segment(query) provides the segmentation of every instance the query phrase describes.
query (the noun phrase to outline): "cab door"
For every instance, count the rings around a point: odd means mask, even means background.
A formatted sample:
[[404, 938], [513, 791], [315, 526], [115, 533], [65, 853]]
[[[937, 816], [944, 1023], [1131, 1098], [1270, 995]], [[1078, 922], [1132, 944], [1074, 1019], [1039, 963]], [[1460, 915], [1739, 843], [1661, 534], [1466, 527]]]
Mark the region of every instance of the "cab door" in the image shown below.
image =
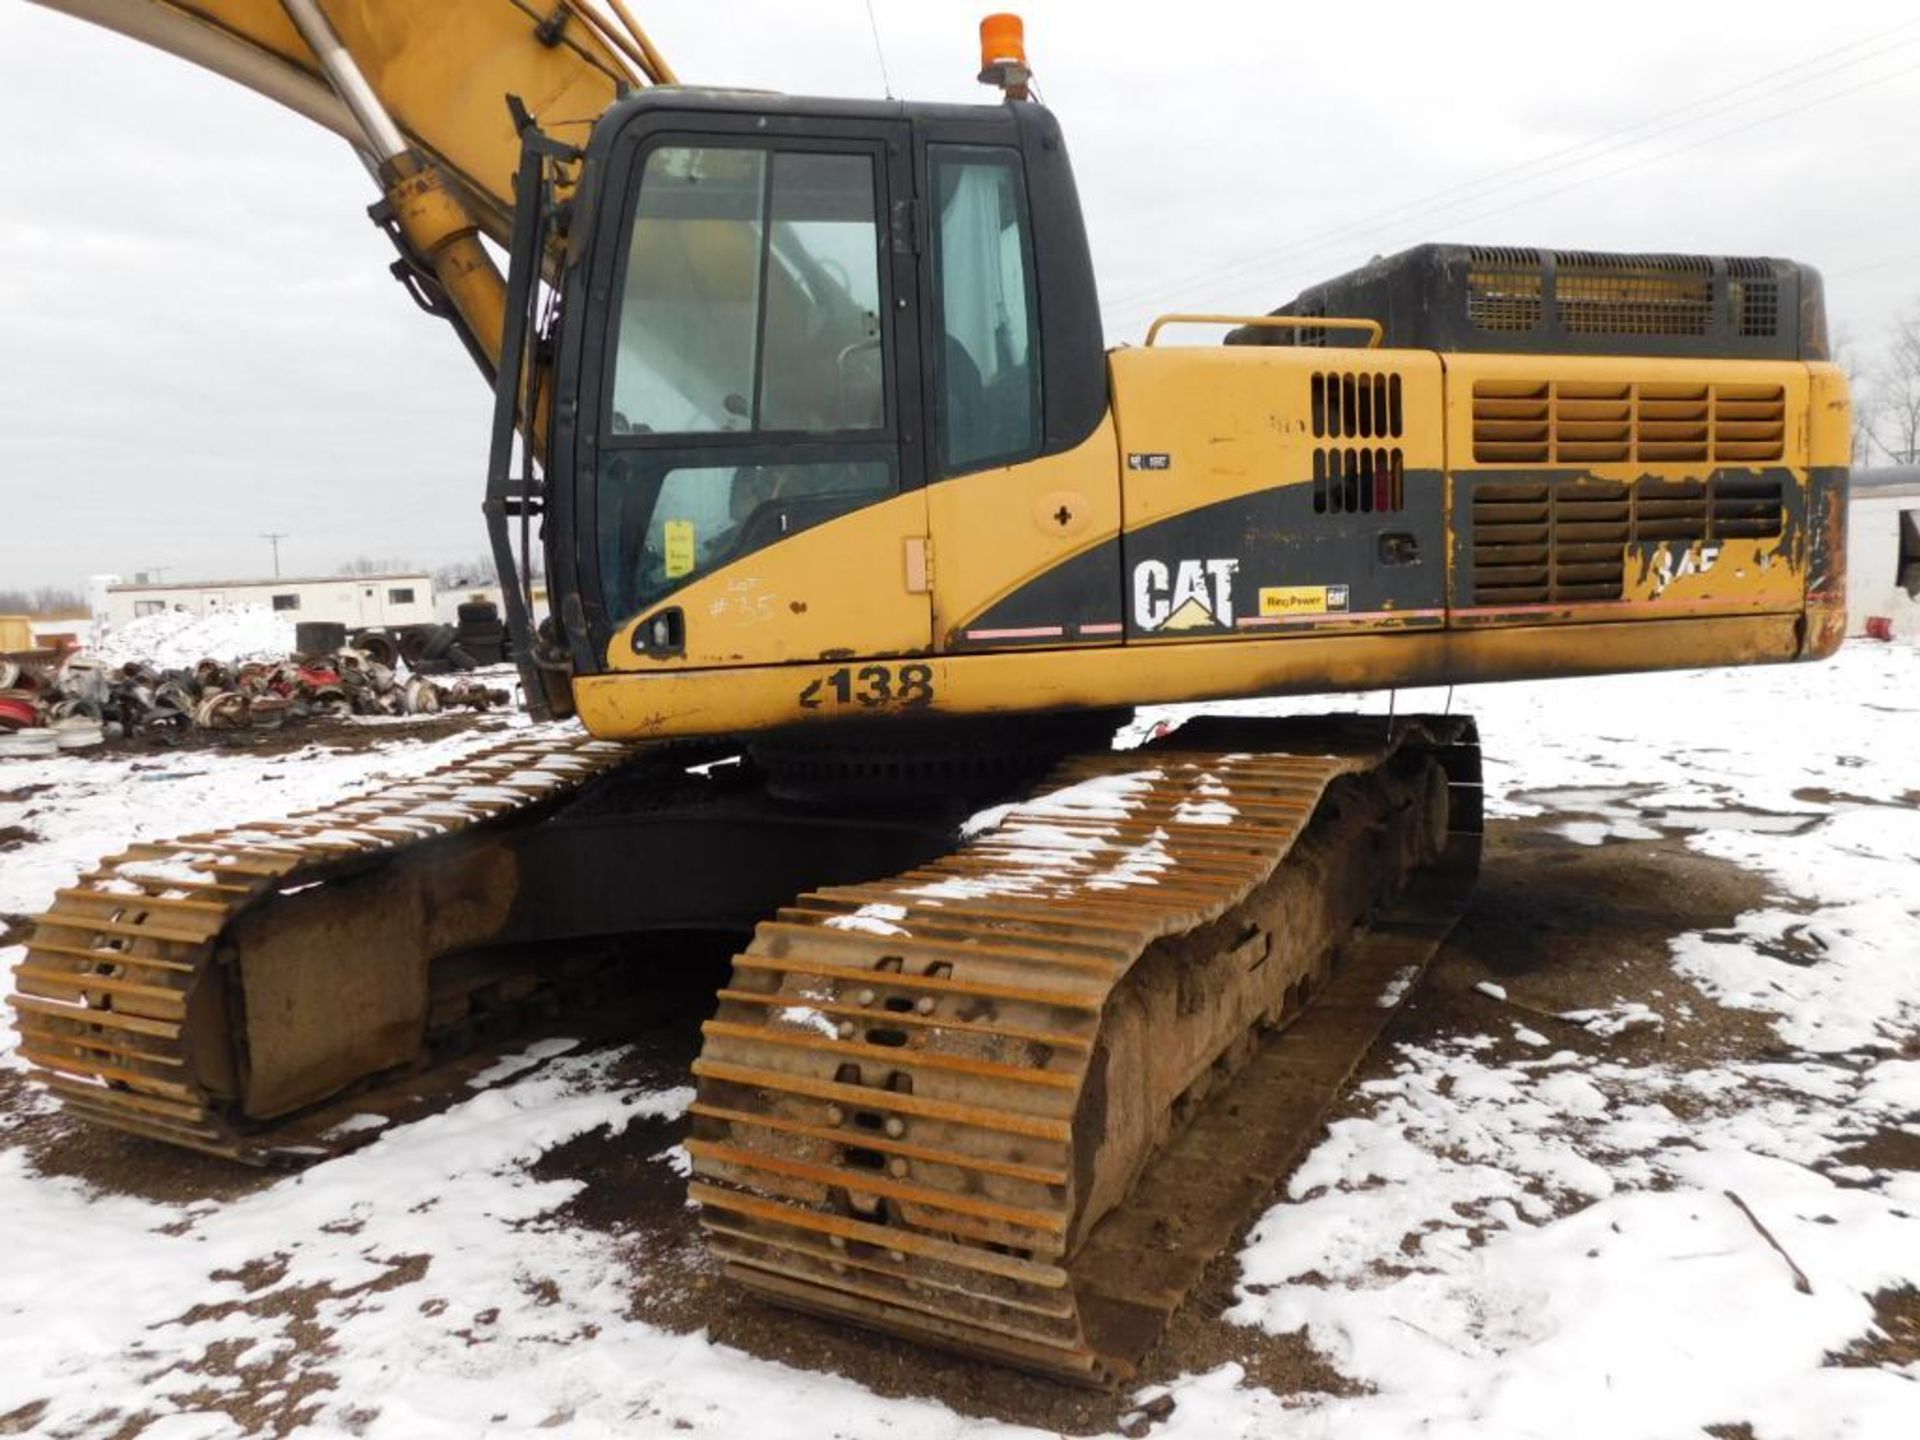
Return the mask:
[[626, 126], [609, 171], [626, 182], [602, 193], [596, 295], [604, 294], [581, 366], [576, 532], [609, 668], [737, 666], [925, 651], [932, 630], [927, 586], [909, 567], [910, 543], [926, 536], [924, 474], [918, 440], [917, 341], [911, 223], [899, 202], [912, 193], [905, 124], [808, 116], [770, 127], [747, 116], [661, 112]]
[[[1106, 404], [1105, 367], [1094, 307], [1076, 308], [1073, 295], [1091, 279], [1076, 212], [1066, 224], [1056, 212], [1063, 186], [1054, 145], [1027, 148], [997, 114], [993, 124], [944, 122], [924, 137], [919, 154], [924, 374], [935, 644], [949, 652], [1112, 644], [1121, 640], [1120, 499], [1114, 432]], [[1076, 421], [1062, 422], [1058, 412], [1076, 389], [1090, 402]]]

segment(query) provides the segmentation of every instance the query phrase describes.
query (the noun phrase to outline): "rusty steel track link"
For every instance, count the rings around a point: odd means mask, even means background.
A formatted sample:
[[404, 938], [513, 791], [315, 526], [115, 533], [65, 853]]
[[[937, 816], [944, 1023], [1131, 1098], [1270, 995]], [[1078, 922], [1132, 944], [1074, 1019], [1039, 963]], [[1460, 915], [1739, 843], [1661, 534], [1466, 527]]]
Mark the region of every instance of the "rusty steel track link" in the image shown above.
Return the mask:
[[[344, 876], [364, 876], [424, 845], [544, 808], [628, 760], [636, 747], [581, 738], [561, 741], [507, 740], [410, 781], [283, 819], [130, 846], [58, 892], [53, 906], [36, 920], [8, 998], [20, 1036], [20, 1054], [72, 1113], [123, 1131], [240, 1161], [273, 1159], [274, 1126], [242, 1120], [239, 1098], [246, 1088], [245, 1024], [230, 976], [234, 927], [271, 901]], [[395, 1054], [423, 1053], [432, 1034], [424, 1027]]]
[[705, 1030], [689, 1149], [703, 1225], [729, 1276], [779, 1303], [1088, 1384], [1126, 1378], [1211, 1258], [1302, 1152], [1392, 1010], [1381, 994], [1410, 981], [1452, 927], [1478, 868], [1479, 756], [1469, 720], [1312, 725], [1251, 721], [1217, 732], [1232, 743], [1203, 750], [1184, 731], [1151, 750], [1077, 757], [963, 849], [894, 879], [809, 893], [758, 928]]

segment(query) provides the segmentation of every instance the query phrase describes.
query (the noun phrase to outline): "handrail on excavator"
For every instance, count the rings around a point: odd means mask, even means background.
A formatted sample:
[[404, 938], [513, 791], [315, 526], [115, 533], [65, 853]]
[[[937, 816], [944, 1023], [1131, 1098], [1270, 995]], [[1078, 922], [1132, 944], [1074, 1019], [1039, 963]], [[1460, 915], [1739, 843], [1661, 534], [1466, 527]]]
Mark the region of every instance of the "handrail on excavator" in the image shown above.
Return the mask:
[[1220, 324], [1261, 328], [1284, 328], [1295, 329], [1318, 328], [1365, 330], [1370, 335], [1365, 349], [1381, 348], [1384, 338], [1383, 328], [1378, 321], [1370, 318], [1313, 316], [1284, 316], [1266, 315], [1250, 316], [1204, 313], [1177, 313], [1159, 316], [1151, 324], [1144, 342], [1145, 346], [1153, 346], [1158, 335], [1165, 326], [1172, 324]]

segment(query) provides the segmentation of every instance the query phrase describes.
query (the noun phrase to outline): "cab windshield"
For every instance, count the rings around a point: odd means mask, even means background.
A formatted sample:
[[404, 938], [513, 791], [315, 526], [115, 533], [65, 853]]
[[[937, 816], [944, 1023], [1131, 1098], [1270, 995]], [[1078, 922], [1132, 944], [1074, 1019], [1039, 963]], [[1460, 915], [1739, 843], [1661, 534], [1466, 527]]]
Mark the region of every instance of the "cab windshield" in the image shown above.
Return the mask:
[[630, 615], [693, 578], [795, 531], [869, 502], [898, 488], [890, 447], [881, 287], [881, 236], [874, 155], [864, 150], [829, 152], [662, 144], [647, 155], [636, 194], [614, 335], [612, 397], [598, 485], [601, 568], [608, 609]]

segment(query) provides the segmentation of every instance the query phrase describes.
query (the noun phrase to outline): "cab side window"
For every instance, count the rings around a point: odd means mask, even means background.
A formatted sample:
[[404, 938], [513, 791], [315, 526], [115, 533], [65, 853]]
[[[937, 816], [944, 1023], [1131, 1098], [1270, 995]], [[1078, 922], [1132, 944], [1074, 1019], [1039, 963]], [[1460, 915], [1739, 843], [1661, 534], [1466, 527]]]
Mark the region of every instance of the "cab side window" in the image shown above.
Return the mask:
[[949, 474], [1017, 461], [1039, 451], [1041, 396], [1031, 246], [1019, 156], [1010, 148], [933, 144], [928, 150], [932, 196], [933, 276], [940, 314], [935, 343], [936, 416], [941, 472]]

